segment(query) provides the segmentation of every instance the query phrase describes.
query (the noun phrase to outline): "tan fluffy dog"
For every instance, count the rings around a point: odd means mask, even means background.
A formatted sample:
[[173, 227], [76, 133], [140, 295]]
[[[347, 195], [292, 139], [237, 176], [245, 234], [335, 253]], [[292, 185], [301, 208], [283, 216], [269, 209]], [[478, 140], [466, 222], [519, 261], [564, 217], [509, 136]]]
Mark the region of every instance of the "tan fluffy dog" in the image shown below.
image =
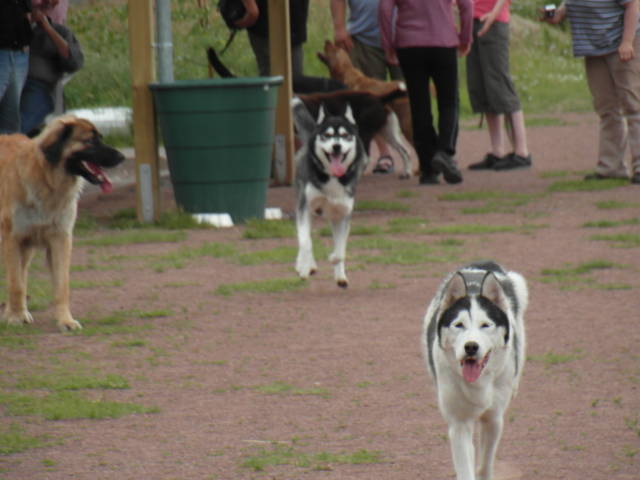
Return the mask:
[[[332, 78], [343, 83], [350, 89], [360, 91], [366, 91], [381, 96], [385, 96], [396, 90], [406, 90], [404, 83], [400, 81], [384, 81], [372, 78], [367, 76], [353, 65], [348, 53], [343, 49], [335, 45], [329, 41], [325, 41], [324, 52], [318, 52], [318, 56], [321, 61], [326, 64], [330, 72]], [[406, 139], [413, 145], [413, 139], [410, 107], [408, 97], [405, 97], [397, 99], [390, 103], [390, 106], [398, 118], [401, 130]]]
[[100, 185], [104, 192], [111, 191], [111, 183], [101, 168], [116, 166], [125, 159], [120, 152], [102, 143], [100, 135], [91, 122], [72, 116], [64, 116], [53, 120], [39, 135], [32, 139], [20, 134], [0, 135], [0, 227], [2, 239], [2, 251], [6, 273], [8, 295], [4, 315], [9, 324], [33, 323], [33, 318], [27, 309], [26, 292], [28, 268], [36, 247], [44, 247], [53, 282], [55, 316], [60, 330], [73, 330], [81, 328], [80, 323], [73, 319], [69, 307], [69, 271], [72, 243], [72, 234], [77, 212], [77, 202], [84, 182], [83, 178], [93, 184]]

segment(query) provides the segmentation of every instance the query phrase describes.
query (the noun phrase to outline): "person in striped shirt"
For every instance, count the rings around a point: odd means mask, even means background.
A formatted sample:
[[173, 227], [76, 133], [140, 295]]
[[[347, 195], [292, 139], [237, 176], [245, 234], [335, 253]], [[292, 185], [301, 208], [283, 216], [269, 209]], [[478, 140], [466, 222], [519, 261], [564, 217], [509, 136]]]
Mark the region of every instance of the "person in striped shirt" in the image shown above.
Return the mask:
[[571, 27], [573, 52], [576, 57], [585, 57], [585, 66], [588, 85], [593, 99], [594, 108], [600, 119], [599, 149], [598, 160], [594, 173], [587, 175], [585, 179], [629, 178], [629, 172], [625, 164], [625, 155], [628, 143], [631, 154], [631, 183], [640, 185], [640, 29], [638, 0], [565, 0], [552, 16], [543, 18], [549, 23], [557, 24], [568, 18]]

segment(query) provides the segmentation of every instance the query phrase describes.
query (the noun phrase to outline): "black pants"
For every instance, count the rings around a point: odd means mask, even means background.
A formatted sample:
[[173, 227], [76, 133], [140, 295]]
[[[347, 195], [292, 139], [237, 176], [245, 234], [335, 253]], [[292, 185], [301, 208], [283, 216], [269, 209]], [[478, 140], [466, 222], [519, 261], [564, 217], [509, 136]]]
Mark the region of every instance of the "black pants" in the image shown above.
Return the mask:
[[[403, 73], [409, 96], [412, 118], [414, 145], [419, 159], [422, 175], [432, 174], [431, 161], [436, 152], [440, 150], [455, 156], [458, 133], [459, 107], [457, 49], [454, 47], [412, 47], [397, 49], [397, 56]], [[434, 119], [431, 108], [430, 79], [435, 86], [438, 112], [438, 129], [434, 128]]]

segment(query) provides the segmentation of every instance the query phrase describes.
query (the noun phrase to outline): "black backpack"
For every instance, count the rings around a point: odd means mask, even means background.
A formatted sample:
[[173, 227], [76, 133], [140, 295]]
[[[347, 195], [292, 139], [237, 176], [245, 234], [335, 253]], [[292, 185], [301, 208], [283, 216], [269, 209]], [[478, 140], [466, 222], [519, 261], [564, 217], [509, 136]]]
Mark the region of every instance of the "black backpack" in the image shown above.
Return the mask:
[[228, 48], [239, 29], [235, 24], [235, 22], [242, 18], [247, 13], [242, 0], [219, 0], [217, 8], [226, 25], [231, 31], [230, 35], [224, 47], [221, 52], [221, 55]]

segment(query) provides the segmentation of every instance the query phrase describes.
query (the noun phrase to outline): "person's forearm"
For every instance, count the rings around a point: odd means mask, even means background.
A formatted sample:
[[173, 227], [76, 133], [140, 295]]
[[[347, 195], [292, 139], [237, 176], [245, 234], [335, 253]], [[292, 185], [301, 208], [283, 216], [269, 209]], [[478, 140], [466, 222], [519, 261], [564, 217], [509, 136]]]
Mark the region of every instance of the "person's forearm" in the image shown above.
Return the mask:
[[638, 4], [638, 0], [632, 0], [625, 5], [623, 30], [622, 43], [633, 43], [636, 33], [638, 22], [638, 15], [639, 9]]
[[346, 31], [346, 0], [331, 0], [330, 4], [330, 8], [333, 22], [334, 33], [338, 31]]
[[69, 59], [70, 53], [69, 46], [67, 42], [53, 27], [49, 22], [43, 22], [41, 25], [47, 34], [54, 44], [60, 56], [65, 59]]

